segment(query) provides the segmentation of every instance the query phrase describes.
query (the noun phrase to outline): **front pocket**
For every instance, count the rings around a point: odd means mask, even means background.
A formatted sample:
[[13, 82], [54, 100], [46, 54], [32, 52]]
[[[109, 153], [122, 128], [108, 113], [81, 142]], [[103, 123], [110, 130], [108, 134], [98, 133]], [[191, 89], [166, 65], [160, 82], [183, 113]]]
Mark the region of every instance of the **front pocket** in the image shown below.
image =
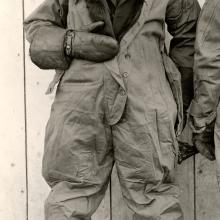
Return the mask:
[[103, 88], [103, 82], [96, 82], [92, 83], [77, 83], [61, 85], [58, 86], [54, 103], [53, 104], [53, 110], [57, 112], [59, 114], [70, 112], [75, 110], [75, 111], [87, 113], [92, 113], [96, 112], [98, 113], [102, 112], [102, 108]]

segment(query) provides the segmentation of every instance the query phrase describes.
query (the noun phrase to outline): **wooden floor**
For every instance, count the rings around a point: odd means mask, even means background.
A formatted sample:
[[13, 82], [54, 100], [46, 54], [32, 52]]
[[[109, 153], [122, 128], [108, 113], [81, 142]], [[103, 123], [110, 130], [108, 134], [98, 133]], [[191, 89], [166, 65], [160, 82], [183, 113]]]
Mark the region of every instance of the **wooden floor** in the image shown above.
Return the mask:
[[[0, 219], [9, 220], [43, 220], [43, 203], [49, 191], [48, 187], [43, 180], [41, 176], [41, 164], [43, 148], [44, 130], [45, 126], [50, 110], [50, 105], [53, 99], [53, 95], [45, 96], [45, 92], [48, 84], [53, 76], [53, 72], [49, 71], [42, 71], [32, 64], [28, 56], [28, 43], [24, 40], [22, 24], [23, 20], [40, 2], [36, 0], [6, 0], [0, 8], [0, 19], [1, 35], [0, 39], [1, 57], [0, 64], [1, 68], [0, 87], [0, 99], [1, 103], [0, 114], [0, 120], [1, 124], [0, 129], [1, 152], [0, 157]], [[178, 168], [177, 176], [181, 189], [181, 200], [185, 215], [185, 220], [220, 220], [220, 194], [218, 190], [215, 175], [215, 168], [214, 164], [201, 157], [197, 157], [191, 159]], [[113, 172], [111, 183], [105, 198], [92, 220], [131, 220], [130, 212], [125, 206], [122, 200], [116, 172]]]

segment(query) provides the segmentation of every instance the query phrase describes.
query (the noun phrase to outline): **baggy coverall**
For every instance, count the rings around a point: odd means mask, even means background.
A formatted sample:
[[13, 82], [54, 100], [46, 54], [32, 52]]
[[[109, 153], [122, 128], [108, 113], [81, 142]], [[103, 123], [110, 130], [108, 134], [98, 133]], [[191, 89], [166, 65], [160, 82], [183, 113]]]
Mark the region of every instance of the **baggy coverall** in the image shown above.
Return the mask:
[[[195, 31], [196, 23], [200, 9], [196, 0], [145, 0], [143, 4], [139, 18], [123, 37], [120, 42], [120, 51], [116, 57], [108, 61], [99, 63], [73, 58], [68, 68], [64, 71], [58, 71], [52, 86], [59, 81], [54, 102], [52, 106], [50, 118], [46, 127], [45, 148], [43, 163], [43, 177], [52, 188], [45, 205], [45, 212], [46, 220], [89, 220], [102, 200], [109, 181], [113, 165], [115, 162], [124, 200], [133, 213], [133, 220], [181, 220], [183, 216], [178, 199], [179, 189], [174, 183], [174, 168], [178, 149], [176, 137], [181, 131], [183, 114], [182, 109], [182, 99], [179, 69], [184, 80], [184, 73], [193, 68], [193, 62]], [[36, 38], [39, 45], [44, 38], [40, 31], [43, 26], [78, 30], [91, 22], [85, 0], [46, 0], [25, 20], [25, 28], [27, 32], [27, 38], [31, 42]], [[57, 50], [53, 51], [55, 59], [61, 62], [66, 62], [62, 54], [61, 43], [54, 36], [49, 39], [56, 45]], [[165, 32], [165, 20], [169, 31], [173, 36], [170, 48], [170, 58], [166, 53], [164, 48]], [[46, 47], [52, 42], [43, 42]]]
[[220, 1], [216, 0], [207, 0], [203, 6], [200, 17], [198, 23], [196, 40], [195, 51], [195, 61], [194, 68], [195, 72], [194, 87], [195, 92], [194, 97], [190, 105], [189, 110], [189, 114], [192, 116], [195, 123], [197, 126], [193, 129], [198, 131], [198, 133], [201, 132], [208, 126], [215, 121], [214, 133], [215, 155], [217, 166], [217, 175], [219, 186], [220, 184], [220, 107], [219, 103], [220, 93]]

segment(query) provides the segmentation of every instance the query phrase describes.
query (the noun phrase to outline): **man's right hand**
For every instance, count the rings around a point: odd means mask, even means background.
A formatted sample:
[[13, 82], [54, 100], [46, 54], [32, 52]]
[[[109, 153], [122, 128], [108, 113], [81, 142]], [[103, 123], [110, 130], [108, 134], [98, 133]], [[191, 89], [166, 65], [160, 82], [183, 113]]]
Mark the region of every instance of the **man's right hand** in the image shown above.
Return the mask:
[[94, 33], [97, 29], [103, 27], [104, 23], [102, 22], [96, 22], [89, 25], [83, 27], [79, 30], [75, 30], [75, 35], [73, 39], [72, 40], [72, 50], [71, 55], [76, 58], [83, 59], [96, 62], [102, 62], [111, 59], [115, 56], [116, 56], [119, 50], [119, 46], [117, 41], [111, 37]]
[[214, 128], [215, 122], [210, 123], [212, 124], [207, 125], [206, 129], [203, 132], [199, 133], [194, 133], [193, 136], [193, 141], [195, 146], [200, 153], [208, 159], [212, 161], [213, 160], [215, 160], [215, 153], [214, 136]]

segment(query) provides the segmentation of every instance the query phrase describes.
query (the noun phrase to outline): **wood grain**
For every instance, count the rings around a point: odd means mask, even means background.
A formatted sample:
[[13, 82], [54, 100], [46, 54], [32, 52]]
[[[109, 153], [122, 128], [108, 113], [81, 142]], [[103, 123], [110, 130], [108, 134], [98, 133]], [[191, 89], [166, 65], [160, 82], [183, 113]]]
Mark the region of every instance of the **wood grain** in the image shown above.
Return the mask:
[[0, 41], [1, 55], [0, 64], [1, 68], [0, 87], [0, 98], [1, 102], [0, 113], [0, 141], [1, 145], [0, 147], [1, 151], [0, 156], [0, 188], [1, 186], [0, 195], [0, 219], [9, 220], [26, 220], [26, 180], [25, 157], [25, 135], [24, 102], [24, 80], [23, 57], [23, 38], [22, 15], [22, 1], [5, 1], [1, 3], [0, 12], [0, 22], [1, 32]]
[[191, 158], [181, 164], [177, 169], [177, 175], [176, 173], [177, 182], [180, 188], [180, 199], [182, 210], [183, 208], [184, 218], [186, 220], [194, 220], [194, 205], [195, 201], [194, 188], [194, 158]]
[[[26, 56], [26, 61], [25, 65], [26, 71], [26, 87], [27, 117], [27, 137], [28, 159], [28, 180], [29, 198], [28, 205], [29, 209], [29, 213], [28, 220], [44, 220], [44, 202], [49, 192], [49, 188], [43, 179], [41, 175], [41, 163], [43, 154], [45, 125], [49, 116], [50, 106], [53, 100], [53, 95], [48, 96], [44, 95], [48, 84], [53, 76], [53, 71], [42, 71], [32, 63], [29, 57], [29, 43], [25, 40]], [[24, 5], [25, 17], [34, 9], [41, 3], [41, 1], [25, 0]]]
[[196, 213], [196, 220], [219, 220], [220, 218], [220, 193], [217, 182], [215, 170], [216, 170], [215, 166], [215, 162], [211, 162], [202, 156], [198, 155], [196, 159], [196, 205], [195, 209]]

